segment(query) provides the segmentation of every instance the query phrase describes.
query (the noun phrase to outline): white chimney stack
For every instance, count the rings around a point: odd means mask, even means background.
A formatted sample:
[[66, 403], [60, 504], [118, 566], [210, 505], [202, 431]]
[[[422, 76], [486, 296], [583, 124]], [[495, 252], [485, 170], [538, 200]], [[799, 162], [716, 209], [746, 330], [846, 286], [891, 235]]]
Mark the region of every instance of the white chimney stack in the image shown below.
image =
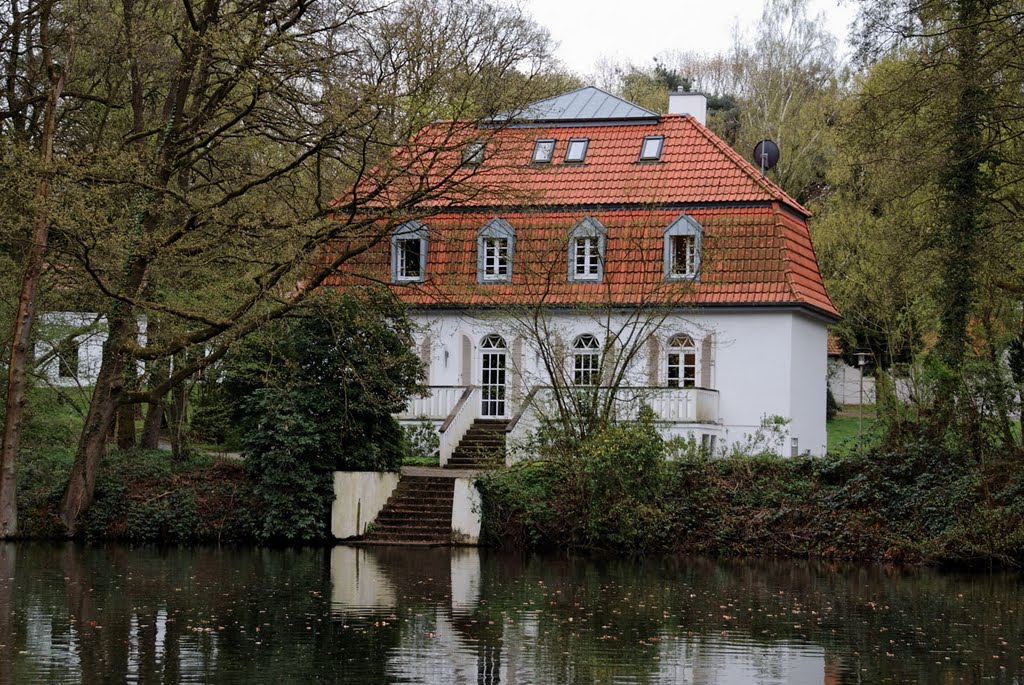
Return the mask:
[[707, 96], [701, 93], [687, 92], [683, 92], [681, 86], [678, 92], [669, 92], [669, 105], [668, 112], [671, 114], [677, 114], [692, 115], [701, 125], [706, 125], [707, 115]]

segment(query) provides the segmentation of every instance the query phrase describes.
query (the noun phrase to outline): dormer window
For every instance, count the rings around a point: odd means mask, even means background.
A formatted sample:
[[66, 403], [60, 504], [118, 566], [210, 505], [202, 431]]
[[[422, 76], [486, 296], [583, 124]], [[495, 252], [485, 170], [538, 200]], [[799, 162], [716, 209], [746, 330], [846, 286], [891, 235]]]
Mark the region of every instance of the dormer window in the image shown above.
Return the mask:
[[420, 222], [414, 220], [402, 224], [393, 231], [391, 238], [391, 268], [392, 282], [398, 283], [407, 282], [421, 282], [425, 279], [427, 251], [427, 227]]
[[472, 166], [478, 166], [483, 163], [485, 154], [486, 145], [486, 141], [480, 140], [476, 140], [468, 143], [463, 152], [463, 165]]
[[607, 231], [601, 223], [592, 217], [586, 217], [571, 230], [569, 236], [569, 265], [568, 278], [570, 282], [587, 281], [593, 281], [598, 282], [602, 280]]
[[664, 140], [664, 136], [646, 136], [643, 142], [640, 157], [640, 161], [660, 161]]
[[698, 222], [688, 215], [683, 214], [679, 217], [665, 230], [663, 251], [665, 275], [666, 279], [693, 279], [698, 277], [700, 269], [703, 228]]
[[583, 138], [577, 138], [569, 140], [564, 161], [570, 163], [580, 163], [584, 162], [588, 146], [589, 139]]
[[515, 230], [508, 222], [500, 218], [494, 218], [478, 232], [478, 281], [482, 283], [495, 283], [510, 282], [512, 277], [512, 267], [515, 245]]
[[532, 159], [534, 163], [549, 163], [553, 160], [553, 155], [556, 143], [556, 139], [541, 139], [536, 141]]

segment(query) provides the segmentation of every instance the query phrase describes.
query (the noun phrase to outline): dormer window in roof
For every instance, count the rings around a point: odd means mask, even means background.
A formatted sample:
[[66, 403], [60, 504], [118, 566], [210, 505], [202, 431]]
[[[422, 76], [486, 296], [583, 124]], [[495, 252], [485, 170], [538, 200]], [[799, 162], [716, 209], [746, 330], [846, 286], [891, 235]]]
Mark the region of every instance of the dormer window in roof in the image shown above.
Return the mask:
[[399, 226], [391, 234], [391, 280], [396, 283], [409, 282], [421, 282], [425, 280], [428, 242], [428, 231], [426, 226], [418, 221], [412, 220]]
[[515, 230], [508, 222], [503, 219], [495, 217], [479, 231], [477, 239], [478, 273], [478, 283], [507, 283], [512, 281], [512, 267], [515, 248]]
[[556, 143], [556, 139], [540, 139], [536, 141], [531, 162], [538, 163], [549, 163], [553, 160], [553, 155]]
[[474, 140], [467, 144], [463, 151], [463, 166], [478, 166], [483, 163], [485, 155], [486, 141], [480, 140]]
[[640, 157], [640, 161], [660, 161], [664, 142], [664, 136], [646, 136], [643, 142]]
[[584, 162], [589, 142], [588, 138], [574, 138], [569, 140], [564, 161], [568, 163], [580, 163]]
[[591, 217], [584, 217], [569, 233], [569, 259], [568, 278], [570, 282], [591, 281], [600, 282], [603, 277], [603, 270], [607, 230], [600, 222]]
[[683, 214], [667, 227], [664, 233], [664, 243], [663, 254], [665, 278], [669, 280], [698, 279], [700, 270], [703, 227], [689, 215]]

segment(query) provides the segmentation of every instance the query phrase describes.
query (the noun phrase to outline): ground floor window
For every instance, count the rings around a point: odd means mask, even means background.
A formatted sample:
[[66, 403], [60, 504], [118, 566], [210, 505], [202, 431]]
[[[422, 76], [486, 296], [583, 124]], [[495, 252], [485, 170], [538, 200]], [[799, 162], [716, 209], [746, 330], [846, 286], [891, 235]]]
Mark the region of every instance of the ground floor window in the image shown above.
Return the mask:
[[667, 358], [667, 387], [678, 387], [691, 388], [696, 386], [696, 349], [693, 339], [687, 335], [676, 335], [669, 339]]
[[573, 367], [573, 381], [575, 385], [587, 387], [598, 385], [600, 378], [600, 345], [596, 337], [589, 334], [578, 336], [574, 342]]

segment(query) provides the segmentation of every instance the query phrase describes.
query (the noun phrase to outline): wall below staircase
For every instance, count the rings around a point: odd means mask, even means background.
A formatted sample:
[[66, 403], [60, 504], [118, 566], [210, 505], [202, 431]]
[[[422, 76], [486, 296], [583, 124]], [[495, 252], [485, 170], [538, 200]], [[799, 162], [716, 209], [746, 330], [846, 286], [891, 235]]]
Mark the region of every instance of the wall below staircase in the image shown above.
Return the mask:
[[333, 537], [337, 539], [345, 539], [364, 535], [368, 525], [374, 521], [398, 484], [400, 477], [400, 473], [386, 472], [334, 472], [334, 500], [331, 513], [331, 529]]

